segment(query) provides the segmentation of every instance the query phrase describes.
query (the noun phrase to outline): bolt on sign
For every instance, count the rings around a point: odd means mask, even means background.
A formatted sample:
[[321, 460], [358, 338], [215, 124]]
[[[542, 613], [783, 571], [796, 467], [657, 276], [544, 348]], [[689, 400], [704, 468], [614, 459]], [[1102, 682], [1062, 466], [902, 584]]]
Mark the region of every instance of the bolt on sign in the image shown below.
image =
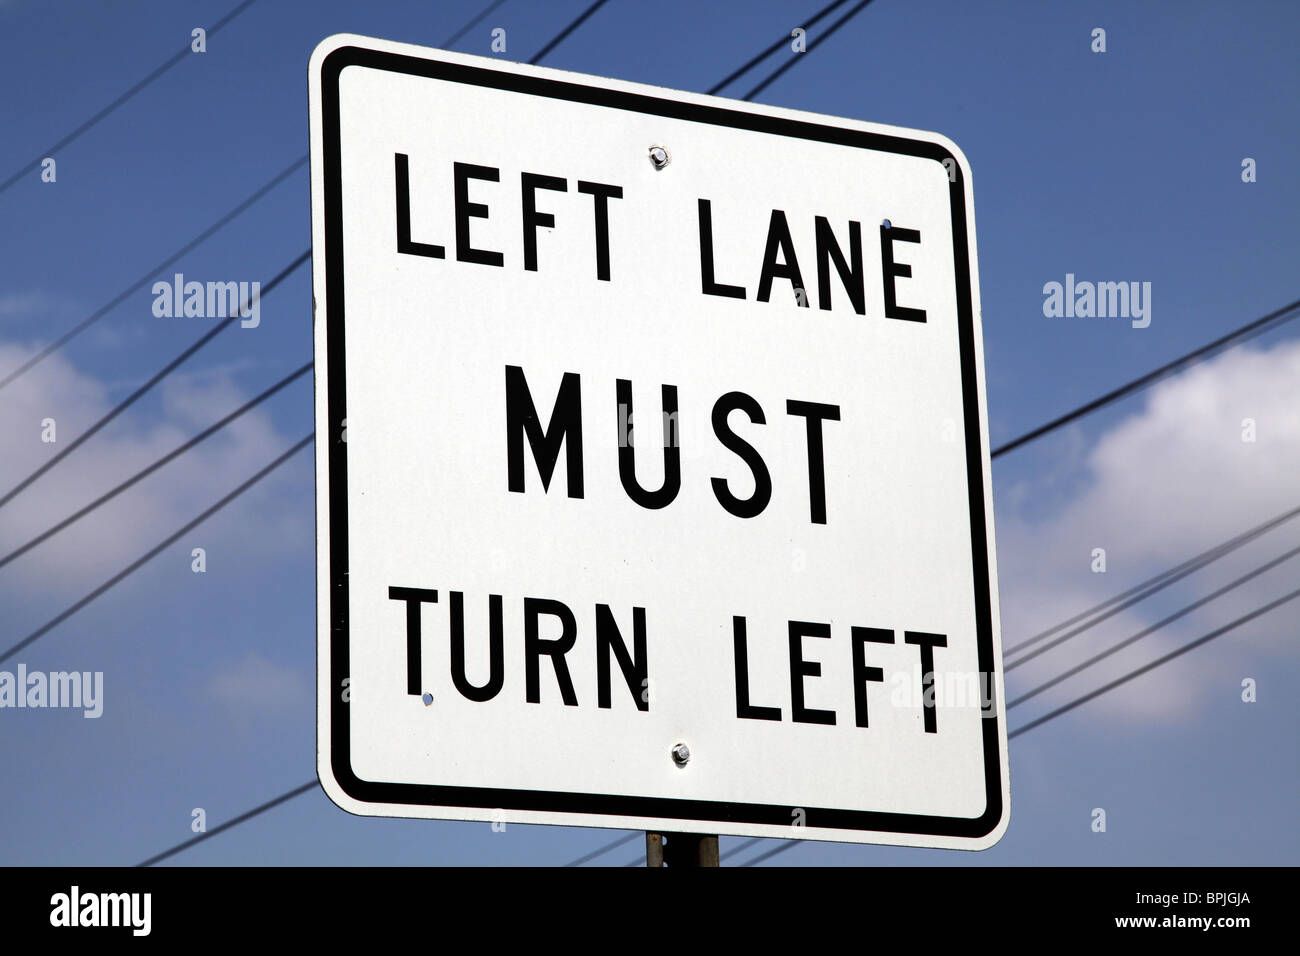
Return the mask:
[[954, 144], [937, 135], [352, 36], [334, 36], [315, 49], [310, 68], [319, 569], [318, 774], [329, 797], [351, 813], [968, 848], [990, 847], [1007, 827], [1009, 793], [971, 172]]

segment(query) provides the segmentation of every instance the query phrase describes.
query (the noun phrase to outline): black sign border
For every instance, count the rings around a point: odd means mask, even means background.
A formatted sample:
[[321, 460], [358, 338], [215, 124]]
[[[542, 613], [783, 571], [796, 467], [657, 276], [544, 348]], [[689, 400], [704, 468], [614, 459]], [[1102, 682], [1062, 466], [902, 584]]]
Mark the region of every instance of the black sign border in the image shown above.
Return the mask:
[[[330, 765], [336, 784], [350, 797], [362, 803], [628, 816], [692, 824], [714, 822], [791, 827], [790, 806], [654, 797], [365, 781], [354, 774], [350, 762], [349, 707], [338, 690], [349, 673], [347, 446], [340, 433], [346, 416], [346, 386], [339, 94], [339, 76], [349, 65], [691, 121], [930, 159], [945, 165], [949, 178], [955, 269], [979, 667], [983, 674], [994, 673], [990, 585], [965, 188], [962, 164], [941, 144], [714, 106], [685, 102], [346, 44], [324, 56], [319, 71], [323, 153], [328, 433], [330, 625]], [[1003, 816], [999, 724], [991, 699], [982, 722], [986, 804], [983, 814], [974, 818], [808, 807], [802, 834], [810, 838], [823, 829], [978, 839], [995, 830]]]

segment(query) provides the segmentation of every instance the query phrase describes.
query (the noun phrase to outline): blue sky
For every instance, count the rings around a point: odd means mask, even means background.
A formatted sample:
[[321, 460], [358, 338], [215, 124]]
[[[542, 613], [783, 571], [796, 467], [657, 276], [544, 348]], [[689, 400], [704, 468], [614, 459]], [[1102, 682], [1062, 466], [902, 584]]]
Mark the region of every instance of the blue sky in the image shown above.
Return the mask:
[[[991, 437], [995, 445], [1294, 298], [1300, 256], [1296, 36], [1300, 11], [1293, 3], [949, 3], [879, 0], [759, 96], [760, 102], [941, 132], [959, 143], [973, 167]], [[0, 864], [131, 864], [190, 836], [191, 809], [204, 807], [210, 827], [314, 777], [314, 486], [307, 452], [11, 661], [35, 670], [103, 670], [106, 708], [98, 721], [67, 711], [0, 710]], [[0, 196], [0, 374], [6, 373], [307, 151], [307, 57], [321, 38], [346, 31], [435, 47], [479, 11], [483, 2], [258, 2], [190, 57], [56, 157], [57, 182], [31, 174]], [[788, 865], [1293, 864], [1300, 861], [1296, 607], [1284, 608], [1013, 742], [1011, 829], [983, 854], [808, 843], [774, 860]], [[994, 463], [1004, 644], [1019, 640], [1300, 502], [1300, 327], [1284, 328]], [[49, 3], [0, 0], [0, 177], [18, 169], [224, 14], [232, 2]], [[312, 428], [311, 388], [305, 378], [226, 432], [0, 572], [4, 646], [22, 637], [206, 507]], [[310, 274], [304, 268], [264, 300], [258, 329], [232, 329], [0, 514], [0, 547], [7, 551], [311, 358]], [[558, 864], [620, 835], [602, 830], [352, 818], [316, 790], [175, 858], [173, 864]], [[699, 92], [818, 8], [817, 2], [646, 3], [612, 0], [545, 60], [550, 66]], [[204, 321], [156, 319], [147, 286], [67, 348], [0, 393], [0, 484], [9, 487], [61, 446], [40, 442], [40, 420], [52, 416], [65, 443], [193, 340]], [[175, 267], [193, 277], [266, 281], [310, 244], [308, 177], [303, 168]], [[1300, 528], [1286, 526], [1007, 678], [1012, 696], [1300, 542]], [[1011, 728], [1293, 588], [1297, 571], [1289, 563], [1011, 714]], [[1116, 319], [1045, 318], [1042, 287], [1070, 273], [1083, 280], [1151, 282], [1152, 324], [1142, 330]], [[491, 28], [507, 30], [506, 59], [525, 61], [585, 6], [585, 0], [509, 0], [454, 47], [488, 56]], [[784, 51], [724, 93], [739, 96], [790, 54]], [[207, 573], [191, 573], [191, 548], [206, 548]], [[1241, 680], [1257, 680], [1258, 702], [1242, 703]], [[1107, 549], [1106, 574], [1089, 569], [1095, 547]], [[1090, 52], [1093, 28], [1106, 29], [1106, 53]], [[1257, 421], [1258, 441], [1241, 442], [1242, 419]], [[1107, 833], [1089, 828], [1096, 807], [1107, 809]], [[1241, 182], [1244, 157], [1257, 161], [1257, 182]], [[631, 859], [635, 843], [602, 861]]]

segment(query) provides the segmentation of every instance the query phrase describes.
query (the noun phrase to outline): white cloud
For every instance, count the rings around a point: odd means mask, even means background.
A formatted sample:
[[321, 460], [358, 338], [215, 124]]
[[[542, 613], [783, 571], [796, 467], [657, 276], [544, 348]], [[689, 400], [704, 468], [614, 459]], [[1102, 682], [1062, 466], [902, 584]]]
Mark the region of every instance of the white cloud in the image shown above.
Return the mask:
[[[24, 318], [49, 310], [52, 304], [47, 296], [38, 292], [26, 292], [0, 295], [0, 319], [5, 319], [17, 317]], [[5, 0], [0, 0], [1, 6]]]
[[276, 664], [255, 651], [246, 654], [242, 660], [219, 671], [210, 678], [206, 688], [210, 697], [226, 708], [232, 718], [249, 718], [282, 713], [311, 711], [312, 695], [307, 674], [301, 670]]
[[[47, 606], [51, 597], [79, 596], [131, 561], [266, 465], [301, 436], [279, 433], [263, 406], [254, 410], [103, 507], [0, 570], [0, 589]], [[251, 397], [234, 383], [227, 369], [168, 378], [160, 387], [163, 422], [149, 408], [152, 396], [129, 410], [0, 509], [0, 554], [8, 552], [138, 471]], [[117, 398], [97, 378], [83, 374], [56, 352], [5, 388], [0, 406], [0, 493], [6, 491], [63, 448], [112, 407]], [[215, 551], [228, 544], [242, 556], [271, 560], [295, 548], [310, 551], [315, 537], [309, 516], [290, 516], [282, 506], [284, 494], [310, 494], [310, 483], [291, 491], [294, 466], [281, 468], [181, 542], [207, 548], [212, 563]], [[0, 342], [0, 370], [16, 368], [34, 352], [26, 347]], [[291, 388], [274, 401], [298, 403], [303, 409], [304, 432], [310, 421], [307, 401]], [[295, 462], [299, 485], [310, 472], [310, 451], [302, 451]], [[42, 420], [55, 419], [57, 442], [41, 442]], [[248, 535], [256, 534], [258, 547], [248, 548]]]
[[[1300, 503], [1300, 342], [1283, 342], [1269, 349], [1240, 347], [1151, 389], [1139, 410], [1102, 435], [1078, 460], [1084, 478], [1049, 517], [1025, 517], [1039, 495], [1055, 495], [1064, 478], [1058, 473], [999, 490], [997, 525], [1004, 645], [1013, 647], [1035, 633]], [[1232, 693], [1240, 678], [1241, 648], [1292, 654], [1295, 642], [1284, 639], [1300, 611], [1290, 604], [1085, 706], [1119, 720], [1176, 720], [1195, 710], [1208, 694]], [[1300, 542], [1300, 518], [1171, 588], [1162, 604], [1144, 602], [1009, 675], [1011, 697], [1132, 634]], [[1032, 712], [1058, 705], [1227, 622], [1292, 589], [1300, 575], [1300, 557], [1264, 575], [1016, 710], [1013, 727]], [[1092, 549], [1106, 549], [1107, 573], [1092, 572]], [[1244, 419], [1254, 419], [1256, 442], [1242, 441]], [[1066, 438], [1078, 453], [1078, 433]]]

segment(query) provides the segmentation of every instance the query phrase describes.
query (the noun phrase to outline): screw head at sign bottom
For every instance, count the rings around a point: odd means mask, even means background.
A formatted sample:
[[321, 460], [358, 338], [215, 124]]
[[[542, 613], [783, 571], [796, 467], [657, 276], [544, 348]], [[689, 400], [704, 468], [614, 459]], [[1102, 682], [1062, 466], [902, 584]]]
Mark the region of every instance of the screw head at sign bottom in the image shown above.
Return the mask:
[[686, 765], [690, 759], [691, 755], [689, 747], [684, 743], [677, 743], [672, 749], [671, 753], [673, 761], [677, 766], [681, 767]]

